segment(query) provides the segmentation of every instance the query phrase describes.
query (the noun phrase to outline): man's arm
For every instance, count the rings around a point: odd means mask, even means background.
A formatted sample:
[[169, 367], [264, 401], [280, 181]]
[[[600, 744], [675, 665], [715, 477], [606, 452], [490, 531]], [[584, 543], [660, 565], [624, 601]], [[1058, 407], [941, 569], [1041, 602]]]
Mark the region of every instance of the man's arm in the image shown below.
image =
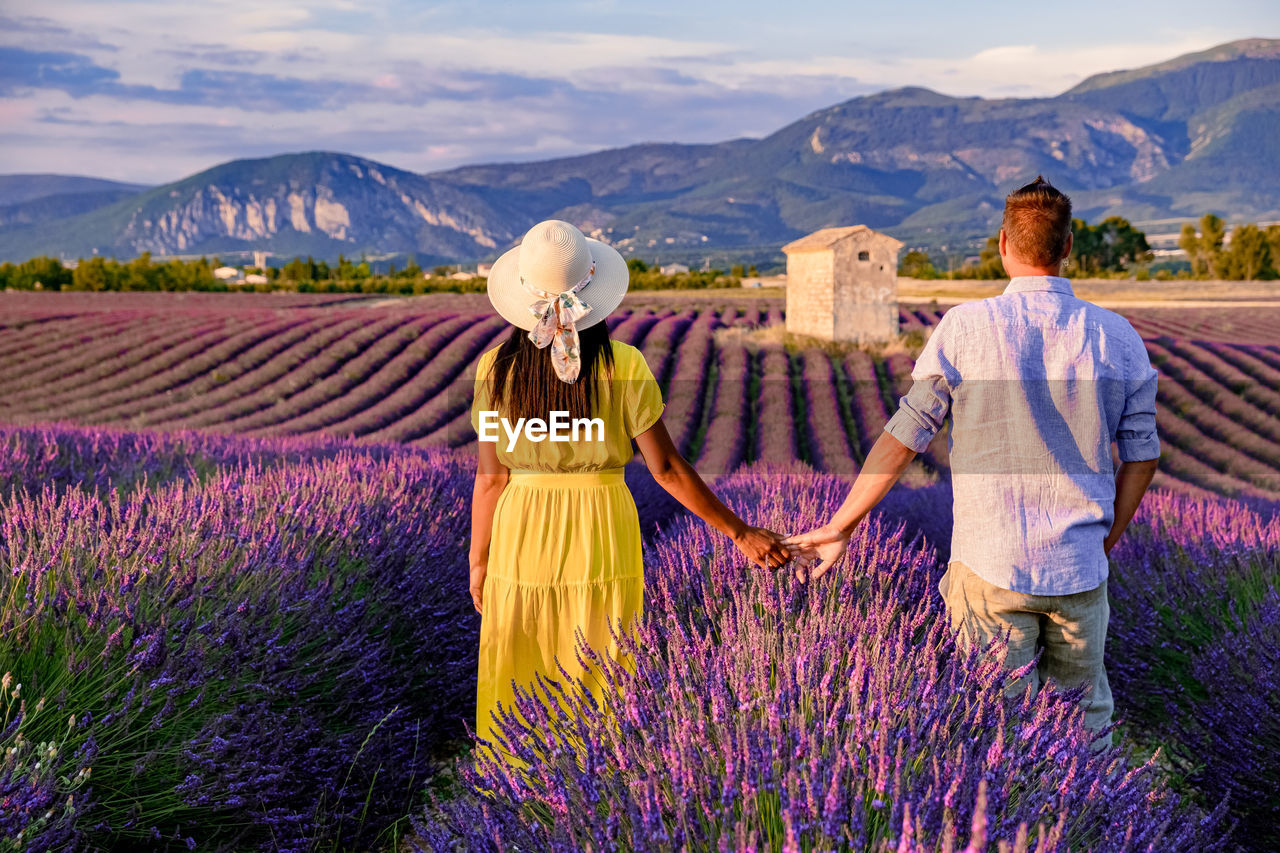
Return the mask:
[[1157, 467], [1158, 459], [1122, 462], [1116, 474], [1115, 480], [1116, 492], [1113, 524], [1104, 542], [1104, 550], [1108, 555], [1121, 537], [1136, 511], [1149, 486]]
[[[917, 360], [912, 372], [913, 383], [869, 453], [846, 499], [826, 525], [783, 541], [802, 557], [819, 558], [820, 562], [810, 573], [811, 578], [819, 577], [838, 561], [856, 527], [890, 490], [916, 455], [925, 449], [944, 424], [952, 404], [952, 385], [959, 375], [951, 358], [952, 312], [947, 312], [934, 330]], [[800, 568], [796, 573], [803, 579], [804, 571]]]
[[1116, 442], [1121, 464], [1115, 475], [1114, 521], [1104, 542], [1104, 548], [1108, 555], [1130, 522], [1151, 482], [1157, 466], [1161, 448], [1156, 425], [1157, 371], [1152, 367], [1143, 342], [1134, 330], [1130, 344], [1130, 378], [1126, 383], [1126, 398], [1117, 429]]
[[[810, 578], [820, 578], [843, 555], [853, 532], [870, 511], [882, 500], [918, 453], [904, 444], [886, 430], [876, 441], [845, 500], [827, 524], [808, 532], [785, 539], [782, 544], [793, 546], [801, 555], [820, 558], [820, 563], [808, 573]], [[803, 569], [797, 573], [803, 577]]]

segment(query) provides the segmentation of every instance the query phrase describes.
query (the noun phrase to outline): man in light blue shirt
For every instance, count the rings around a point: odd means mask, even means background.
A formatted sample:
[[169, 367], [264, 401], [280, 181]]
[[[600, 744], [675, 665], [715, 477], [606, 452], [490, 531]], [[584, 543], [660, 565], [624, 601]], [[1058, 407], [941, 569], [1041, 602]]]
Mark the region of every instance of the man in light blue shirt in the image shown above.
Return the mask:
[[[913, 384], [872, 450], [847, 499], [826, 526], [784, 541], [819, 563], [809, 574], [818, 577], [840, 558], [854, 529], [950, 418], [949, 446], [954, 504], [951, 562], [939, 586], [951, 620], [964, 639], [984, 643], [1009, 633], [1008, 668], [1028, 664], [1043, 649], [1038, 668], [1026, 676], [1034, 688], [1047, 679], [1069, 687], [1086, 682], [1085, 719], [1109, 743], [1112, 702], [1102, 658], [1108, 617], [1106, 590], [1108, 554], [1131, 519], [1152, 478], [1161, 449], [1155, 426], [1156, 375], [1139, 335], [1124, 317], [1075, 297], [1069, 281], [1058, 274], [1072, 246], [1070, 199], [1040, 178], [1007, 196], [999, 248], [1010, 283], [1000, 296], [952, 307], [933, 331], [912, 372]], [[1110, 448], [1115, 441], [1121, 465], [1114, 467]]]

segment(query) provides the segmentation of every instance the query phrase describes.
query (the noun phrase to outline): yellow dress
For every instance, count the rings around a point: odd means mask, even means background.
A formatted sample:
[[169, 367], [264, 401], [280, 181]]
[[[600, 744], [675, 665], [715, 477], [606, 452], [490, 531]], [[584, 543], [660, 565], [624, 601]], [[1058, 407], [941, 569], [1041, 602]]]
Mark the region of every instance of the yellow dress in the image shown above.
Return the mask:
[[[574, 678], [582, 678], [599, 701], [603, 691], [596, 677], [577, 660], [575, 631], [579, 629], [597, 652], [621, 658], [608, 626], [621, 620], [624, 627], [642, 614], [644, 582], [641, 539], [636, 506], [623, 478], [623, 465], [633, 457], [631, 439], [656, 423], [663, 411], [662, 393], [639, 349], [613, 340], [614, 368], [599, 381], [595, 415], [604, 422], [603, 437], [566, 442], [534, 441], [522, 433], [509, 449], [507, 434], [498, 426], [497, 457], [511, 474], [496, 504], [482, 604], [477, 686], [476, 735], [499, 748], [494, 719], [499, 706], [513, 709], [513, 681], [530, 690], [538, 673], [552, 680], [564, 680], [556, 661]], [[472, 427], [480, 434], [480, 412], [491, 409], [486, 383], [498, 348], [486, 352], [478, 362], [476, 392], [471, 412]]]

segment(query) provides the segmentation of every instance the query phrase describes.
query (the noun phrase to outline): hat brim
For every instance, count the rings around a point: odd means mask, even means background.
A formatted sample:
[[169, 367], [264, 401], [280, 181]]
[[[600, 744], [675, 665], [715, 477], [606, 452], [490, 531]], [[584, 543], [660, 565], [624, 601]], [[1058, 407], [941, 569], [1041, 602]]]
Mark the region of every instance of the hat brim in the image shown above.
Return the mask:
[[[621, 304], [629, 285], [629, 271], [625, 259], [610, 245], [588, 237], [586, 243], [596, 267], [592, 279], [577, 295], [591, 310], [574, 324], [580, 330], [602, 322]], [[521, 329], [532, 330], [538, 318], [531, 312], [531, 306], [537, 299], [525, 290], [520, 280], [518, 265], [520, 246], [518, 245], [503, 254], [494, 262], [487, 281], [487, 293], [492, 306], [505, 320]]]

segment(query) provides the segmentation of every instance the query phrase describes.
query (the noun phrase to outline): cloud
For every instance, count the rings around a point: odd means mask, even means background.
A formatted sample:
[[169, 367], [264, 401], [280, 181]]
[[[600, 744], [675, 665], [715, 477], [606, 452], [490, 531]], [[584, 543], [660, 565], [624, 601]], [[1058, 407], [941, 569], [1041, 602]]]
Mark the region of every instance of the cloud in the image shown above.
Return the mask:
[[216, 45], [203, 45], [184, 48], [160, 48], [156, 53], [187, 61], [236, 66], [241, 67], [260, 63], [268, 58], [269, 54], [261, 51], [225, 49]]
[[568, 155], [645, 141], [709, 142], [767, 134], [819, 108], [882, 89], [918, 84], [952, 95], [1040, 96], [1060, 92], [1094, 72], [1146, 64], [1225, 40], [1203, 30], [1170, 40], [1155, 34], [1149, 43], [1034, 45], [1017, 38], [946, 52], [922, 41], [908, 49], [869, 35], [863, 48], [825, 33], [804, 39], [787, 20], [715, 21], [716, 26], [684, 26], [704, 12], [660, 8], [621, 15], [578, 2], [567, 14], [538, 15], [512, 7], [499, 16], [476, 4], [359, 3], [354, 0], [297, 0], [265, 4], [219, 0], [192, 4], [137, 0], [46, 0], [40, 15], [0, 17], [0, 145], [6, 170], [91, 171], [125, 180], [170, 181], [225, 160], [315, 148], [344, 150], [422, 172], [468, 163]]
[[501, 72], [427, 70], [406, 81], [397, 75], [382, 75], [366, 83], [336, 78], [311, 79], [237, 70], [194, 68], [182, 72], [176, 88], [121, 83], [119, 71], [98, 65], [87, 56], [65, 52], [42, 52], [0, 46], [0, 94], [10, 95], [33, 89], [55, 89], [77, 98], [93, 95], [180, 105], [222, 106], [253, 112], [299, 112], [337, 109], [356, 100], [414, 106], [437, 100], [471, 101], [536, 97], [575, 92], [575, 87], [565, 81]]
[[46, 88], [59, 89], [75, 96], [79, 96], [118, 87], [119, 73], [96, 64], [87, 57], [75, 53], [30, 51], [19, 48], [0, 47], [0, 94], [11, 95], [25, 88]]
[[119, 47], [102, 41], [93, 36], [77, 32], [48, 18], [33, 16], [21, 16], [15, 17], [0, 15], [0, 31], [11, 38], [17, 36], [37, 38], [43, 40], [57, 40], [60, 46], [71, 48], [99, 50], [117, 52]]

